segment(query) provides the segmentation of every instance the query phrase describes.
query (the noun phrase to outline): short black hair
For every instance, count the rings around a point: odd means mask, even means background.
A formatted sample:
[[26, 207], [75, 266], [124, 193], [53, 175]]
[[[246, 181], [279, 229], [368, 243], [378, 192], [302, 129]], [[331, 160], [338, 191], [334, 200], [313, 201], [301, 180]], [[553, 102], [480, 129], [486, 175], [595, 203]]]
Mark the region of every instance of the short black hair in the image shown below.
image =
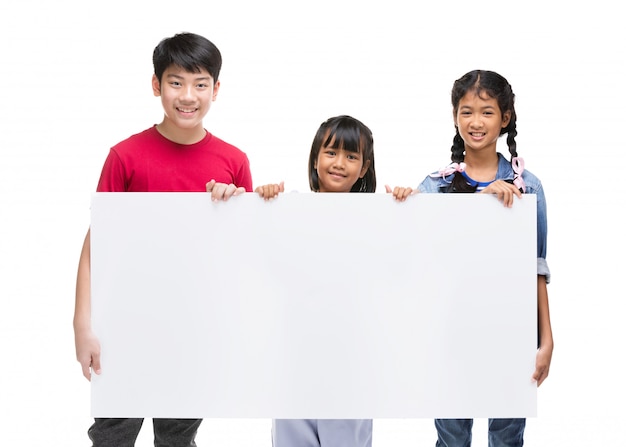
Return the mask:
[[193, 33], [179, 33], [172, 37], [164, 38], [155, 48], [153, 52], [153, 56], [154, 74], [161, 83], [163, 74], [167, 68], [173, 65], [180, 67], [191, 73], [198, 73], [203, 69], [207, 71], [212, 77], [214, 82], [217, 82], [221, 68], [222, 62], [222, 57], [220, 51], [211, 41], [204, 37]]

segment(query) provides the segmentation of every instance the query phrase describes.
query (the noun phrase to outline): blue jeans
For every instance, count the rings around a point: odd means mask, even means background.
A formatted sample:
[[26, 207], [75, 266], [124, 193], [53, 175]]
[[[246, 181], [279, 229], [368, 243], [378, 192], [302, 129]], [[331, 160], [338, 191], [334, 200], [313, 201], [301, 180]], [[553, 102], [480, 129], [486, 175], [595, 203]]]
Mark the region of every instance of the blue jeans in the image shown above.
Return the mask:
[[[93, 425], [89, 428], [88, 433], [94, 447], [133, 447], [141, 429], [144, 419], [138, 418], [96, 418]], [[154, 441], [154, 447], [196, 447], [195, 438], [202, 419], [158, 419], [153, 419]]]
[[[488, 447], [522, 447], [526, 420], [522, 418], [515, 419], [488, 419]], [[435, 419], [435, 425], [438, 436], [436, 447], [471, 447], [473, 419]]]

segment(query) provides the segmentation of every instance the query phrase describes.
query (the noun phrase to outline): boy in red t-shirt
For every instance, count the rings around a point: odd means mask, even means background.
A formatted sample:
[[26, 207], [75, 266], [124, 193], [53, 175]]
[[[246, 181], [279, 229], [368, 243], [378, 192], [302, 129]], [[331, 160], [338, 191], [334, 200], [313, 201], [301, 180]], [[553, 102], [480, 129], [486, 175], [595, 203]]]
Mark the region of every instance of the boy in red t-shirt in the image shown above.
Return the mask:
[[[203, 120], [217, 96], [220, 84], [218, 79], [222, 61], [219, 49], [204, 37], [190, 33], [182, 33], [162, 40], [153, 51], [154, 74], [152, 78], [153, 94], [161, 99], [165, 115], [160, 123], [132, 136], [112, 147], [105, 161], [97, 187], [97, 192], [210, 192], [213, 200], [225, 200], [234, 195], [252, 191], [252, 182], [248, 158], [244, 152], [209, 133], [203, 126]], [[90, 260], [90, 234], [88, 230], [80, 257], [77, 278], [74, 324], [76, 354], [84, 376], [90, 381], [92, 371], [97, 374], [101, 373], [99, 340], [91, 328]], [[112, 447], [133, 446], [143, 423], [143, 419], [96, 418], [88, 433], [94, 447]], [[202, 419], [155, 419], [153, 421], [156, 446], [195, 446], [195, 437]]]

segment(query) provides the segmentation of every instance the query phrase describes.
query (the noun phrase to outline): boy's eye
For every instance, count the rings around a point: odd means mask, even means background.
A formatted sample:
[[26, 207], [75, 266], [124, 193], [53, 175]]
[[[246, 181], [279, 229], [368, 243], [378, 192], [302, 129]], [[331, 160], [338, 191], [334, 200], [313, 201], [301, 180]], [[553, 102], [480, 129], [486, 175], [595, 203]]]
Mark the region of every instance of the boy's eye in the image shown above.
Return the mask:
[[208, 86], [208, 84], [198, 84], [198, 88], [207, 88]]

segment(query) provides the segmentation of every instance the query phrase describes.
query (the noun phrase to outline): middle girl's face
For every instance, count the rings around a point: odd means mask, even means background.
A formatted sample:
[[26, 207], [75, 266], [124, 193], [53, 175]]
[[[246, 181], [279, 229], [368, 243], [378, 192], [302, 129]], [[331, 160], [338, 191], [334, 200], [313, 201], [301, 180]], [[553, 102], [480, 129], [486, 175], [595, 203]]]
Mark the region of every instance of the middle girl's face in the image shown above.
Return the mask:
[[[349, 192], [358, 179], [364, 176], [370, 164], [369, 160], [364, 161], [361, 153], [350, 152], [343, 149], [334, 149], [331, 147], [322, 147], [319, 152], [315, 165], [318, 176], [319, 192]], [[334, 139], [330, 145], [333, 145]]]

